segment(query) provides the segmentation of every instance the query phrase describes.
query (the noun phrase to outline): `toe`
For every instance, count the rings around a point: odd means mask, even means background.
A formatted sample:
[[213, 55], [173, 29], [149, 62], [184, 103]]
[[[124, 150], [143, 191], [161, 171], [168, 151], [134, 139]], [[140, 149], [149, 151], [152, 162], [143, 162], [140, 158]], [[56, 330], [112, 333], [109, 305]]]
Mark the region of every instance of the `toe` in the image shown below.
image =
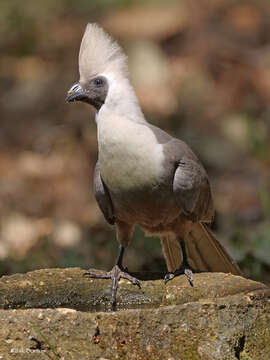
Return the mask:
[[135, 285], [139, 287], [141, 290], [141, 285], [138, 279], [134, 279], [132, 283], [134, 284], [132, 285]]
[[191, 286], [193, 287], [193, 275], [192, 270], [188, 269], [184, 269], [186, 270], [184, 272]]
[[121, 272], [121, 278], [123, 278], [129, 281], [134, 285], [138, 286], [140, 289], [141, 287], [139, 280], [134, 277], [133, 277], [129, 274], [125, 272]]
[[109, 279], [111, 278], [111, 274], [109, 273], [98, 273], [100, 274], [96, 273], [90, 272], [86, 272], [82, 275], [84, 276], [92, 278], [101, 279]]
[[164, 278], [165, 285], [168, 281], [169, 281], [173, 279], [175, 276], [173, 273], [167, 273]]

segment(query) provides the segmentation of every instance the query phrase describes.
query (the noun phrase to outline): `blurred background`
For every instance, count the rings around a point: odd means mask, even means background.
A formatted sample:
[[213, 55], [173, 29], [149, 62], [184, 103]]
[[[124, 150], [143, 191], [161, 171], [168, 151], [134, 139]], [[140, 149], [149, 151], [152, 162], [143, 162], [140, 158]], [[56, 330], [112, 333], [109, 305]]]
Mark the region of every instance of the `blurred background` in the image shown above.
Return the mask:
[[[25, 1], [5, 0], [0, 2], [0, 86], [1, 90], [0, 147], [0, 275], [27, 271], [40, 268], [78, 266], [85, 268], [94, 267], [109, 270], [113, 265], [118, 248], [113, 228], [107, 225], [95, 201], [92, 189], [92, 175], [97, 156], [96, 126], [92, 109], [84, 103], [65, 104], [66, 90], [78, 79], [77, 58], [82, 35], [87, 22], [97, 22], [116, 38], [128, 53], [131, 78], [144, 112], [149, 121], [187, 142], [200, 157], [210, 176], [216, 208], [216, 217], [212, 227], [218, 237], [239, 263], [246, 276], [270, 283], [270, 20], [270, 0], [183, 0], [179, 1], [137, 0], [31, 0]], [[140, 229], [136, 229], [132, 243], [126, 254], [125, 261], [130, 271], [166, 271], [159, 241], [154, 238], [145, 238]]]

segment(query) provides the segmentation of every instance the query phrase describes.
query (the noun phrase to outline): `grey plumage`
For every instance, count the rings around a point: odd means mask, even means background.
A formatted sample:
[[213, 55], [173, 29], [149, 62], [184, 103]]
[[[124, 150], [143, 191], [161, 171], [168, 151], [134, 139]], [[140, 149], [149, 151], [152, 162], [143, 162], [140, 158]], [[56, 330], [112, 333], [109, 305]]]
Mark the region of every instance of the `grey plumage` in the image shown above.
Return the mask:
[[109, 224], [113, 225], [115, 222], [115, 218], [113, 212], [113, 207], [109, 193], [102, 179], [100, 174], [99, 163], [97, 162], [94, 173], [94, 192], [96, 200], [105, 218]]
[[121, 246], [117, 263], [113, 270], [103, 277], [113, 277], [113, 303], [115, 300], [118, 278], [124, 277], [138, 285], [138, 281], [124, 272], [122, 266], [123, 249], [129, 244], [134, 226], [138, 223], [146, 233], [160, 235], [164, 255], [169, 271], [174, 272], [169, 278], [184, 271], [192, 285], [191, 268], [195, 270], [229, 272], [240, 274], [239, 268], [205, 225], [213, 220], [214, 210], [211, 191], [207, 173], [196, 156], [186, 144], [147, 122], [142, 113], [133, 89], [129, 82], [126, 57], [119, 45], [108, 36], [101, 28], [94, 24], [88, 24], [82, 41], [79, 58], [80, 81], [71, 88], [67, 97], [68, 101], [80, 100], [94, 105], [97, 111], [96, 118], [98, 134], [98, 145], [99, 155], [94, 177], [94, 186], [96, 199], [107, 221], [116, 226], [118, 240]]

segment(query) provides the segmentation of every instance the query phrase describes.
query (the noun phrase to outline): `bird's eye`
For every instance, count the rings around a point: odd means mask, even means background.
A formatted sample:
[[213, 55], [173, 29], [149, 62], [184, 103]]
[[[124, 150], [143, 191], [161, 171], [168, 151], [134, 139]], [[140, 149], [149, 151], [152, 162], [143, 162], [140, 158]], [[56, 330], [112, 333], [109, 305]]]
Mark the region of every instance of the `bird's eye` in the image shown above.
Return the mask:
[[103, 85], [104, 82], [102, 78], [95, 78], [94, 80], [94, 84], [97, 86], [99, 86]]

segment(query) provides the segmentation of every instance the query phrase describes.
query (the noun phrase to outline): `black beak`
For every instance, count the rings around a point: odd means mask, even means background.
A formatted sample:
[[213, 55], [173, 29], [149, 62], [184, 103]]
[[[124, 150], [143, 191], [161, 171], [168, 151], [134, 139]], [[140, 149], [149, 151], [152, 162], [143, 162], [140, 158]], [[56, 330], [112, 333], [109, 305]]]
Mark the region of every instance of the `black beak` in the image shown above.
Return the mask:
[[79, 83], [76, 83], [68, 90], [66, 98], [66, 102], [81, 101], [85, 101], [87, 100], [87, 96], [85, 95], [84, 91]]

